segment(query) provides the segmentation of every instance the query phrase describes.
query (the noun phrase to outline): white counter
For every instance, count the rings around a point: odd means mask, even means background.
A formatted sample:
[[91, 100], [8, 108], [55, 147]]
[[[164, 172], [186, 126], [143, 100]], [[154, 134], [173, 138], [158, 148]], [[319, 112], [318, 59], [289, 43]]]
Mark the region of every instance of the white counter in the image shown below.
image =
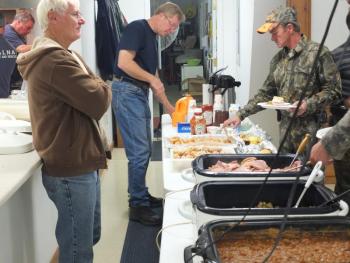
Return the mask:
[[41, 167], [41, 161], [36, 151], [32, 151], [27, 153], [22, 154], [6, 155], [0, 155], [0, 206], [4, 204], [28, 179], [37, 170]]
[[[0, 262], [19, 263], [49, 263], [57, 247], [55, 235], [55, 230], [57, 219], [57, 211], [53, 203], [49, 198], [42, 184], [41, 171], [41, 161], [36, 151], [20, 154], [0, 155], [0, 256]], [[29, 113], [27, 101], [23, 101], [7, 99], [0, 99], [0, 111], [4, 111], [13, 115], [18, 119], [29, 120]], [[112, 129], [112, 113], [110, 107], [101, 120], [101, 126], [105, 129], [108, 141], [111, 146], [113, 142]]]
[[15, 117], [16, 119], [30, 121], [29, 110], [28, 101], [24, 99], [18, 99], [18, 100], [7, 98], [4, 98], [0, 99], [0, 112], [5, 112], [9, 113]]
[[41, 175], [41, 161], [38, 155], [35, 151], [22, 154], [6, 155], [0, 155], [0, 224], [1, 228], [0, 243], [0, 248], [1, 262], [14, 262], [29, 263], [36, 262], [40, 263], [49, 262], [57, 246], [55, 238], [55, 226], [57, 218], [57, 212], [52, 202], [48, 197], [42, 184]]
[[[174, 170], [174, 167], [168, 151], [165, 146], [165, 138], [173, 136], [177, 134], [176, 128], [171, 126], [171, 120], [169, 115], [166, 114], [162, 116], [162, 149], [163, 171], [163, 176], [164, 190], [166, 194], [164, 207], [163, 218], [161, 246], [160, 255], [160, 263], [184, 263], [184, 248], [194, 244], [197, 237], [196, 232], [196, 227], [192, 224], [192, 220], [185, 217], [179, 212], [179, 206], [185, 201], [190, 201], [189, 193], [194, 184], [183, 179], [179, 170], [178, 171]], [[188, 167], [192, 167], [190, 163]]]

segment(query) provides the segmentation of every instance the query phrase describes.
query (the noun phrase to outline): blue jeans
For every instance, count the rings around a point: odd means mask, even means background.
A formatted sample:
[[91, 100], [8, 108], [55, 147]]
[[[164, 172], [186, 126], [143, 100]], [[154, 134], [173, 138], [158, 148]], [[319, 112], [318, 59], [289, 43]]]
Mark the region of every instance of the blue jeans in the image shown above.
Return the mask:
[[131, 206], [148, 206], [149, 204], [148, 189], [145, 183], [145, 178], [152, 150], [151, 133], [150, 123], [151, 119], [151, 115], [148, 102], [148, 90], [140, 88], [128, 82], [117, 81], [112, 84], [112, 106], [122, 137], [128, 161], [128, 182], [129, 204]]
[[59, 263], [86, 263], [93, 262], [93, 245], [99, 241], [101, 233], [100, 193], [100, 181], [96, 171], [90, 173], [69, 177], [54, 177], [47, 175], [43, 170], [42, 180], [48, 195], [55, 205], [58, 211], [58, 218], [55, 233], [59, 248]]

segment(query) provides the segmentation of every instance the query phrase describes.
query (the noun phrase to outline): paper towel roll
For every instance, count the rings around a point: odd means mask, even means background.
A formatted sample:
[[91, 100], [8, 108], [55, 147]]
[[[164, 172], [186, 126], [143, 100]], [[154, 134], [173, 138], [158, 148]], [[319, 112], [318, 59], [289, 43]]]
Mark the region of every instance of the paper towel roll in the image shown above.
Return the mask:
[[208, 90], [212, 88], [212, 85], [210, 84], [202, 84], [202, 94], [203, 98], [202, 99], [202, 103], [203, 105], [208, 104], [212, 104], [212, 95], [210, 91]]

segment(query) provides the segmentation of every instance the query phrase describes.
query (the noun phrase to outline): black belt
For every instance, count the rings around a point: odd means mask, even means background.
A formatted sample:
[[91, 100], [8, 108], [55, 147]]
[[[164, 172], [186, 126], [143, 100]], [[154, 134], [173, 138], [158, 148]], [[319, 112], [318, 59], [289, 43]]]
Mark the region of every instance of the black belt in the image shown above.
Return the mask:
[[149, 88], [149, 84], [146, 82], [140, 81], [130, 78], [122, 76], [122, 77], [119, 78], [119, 80], [124, 82], [128, 82], [135, 85], [136, 86], [144, 89], [148, 89]]

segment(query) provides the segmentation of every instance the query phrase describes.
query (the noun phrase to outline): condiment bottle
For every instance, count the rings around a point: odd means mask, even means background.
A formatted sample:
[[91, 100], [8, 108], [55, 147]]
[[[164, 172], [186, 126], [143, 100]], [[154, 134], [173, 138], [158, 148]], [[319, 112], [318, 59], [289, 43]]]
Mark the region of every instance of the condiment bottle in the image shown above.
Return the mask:
[[191, 134], [195, 135], [204, 134], [206, 133], [206, 123], [204, 118], [203, 117], [201, 108], [195, 108], [194, 115], [191, 120], [190, 122], [191, 128]]
[[214, 126], [220, 126], [224, 121], [228, 119], [229, 115], [228, 111], [220, 110], [218, 111], [216, 111], [215, 116], [216, 116], [214, 124]]
[[189, 102], [187, 114], [187, 122], [191, 122], [190, 121], [192, 118], [193, 117], [196, 106], [196, 101], [195, 99], [191, 99]]
[[239, 109], [239, 105], [237, 104], [230, 104], [229, 111], [229, 117], [230, 119], [236, 116], [237, 116], [238, 111]]
[[216, 123], [217, 123], [216, 117], [216, 113], [219, 111], [223, 111], [223, 106], [222, 95], [220, 94], [215, 94], [214, 100], [213, 111], [213, 122]]
[[204, 120], [205, 118], [206, 124], [207, 126], [211, 126], [213, 123], [213, 105], [207, 104], [203, 105], [202, 104], [202, 109]]

